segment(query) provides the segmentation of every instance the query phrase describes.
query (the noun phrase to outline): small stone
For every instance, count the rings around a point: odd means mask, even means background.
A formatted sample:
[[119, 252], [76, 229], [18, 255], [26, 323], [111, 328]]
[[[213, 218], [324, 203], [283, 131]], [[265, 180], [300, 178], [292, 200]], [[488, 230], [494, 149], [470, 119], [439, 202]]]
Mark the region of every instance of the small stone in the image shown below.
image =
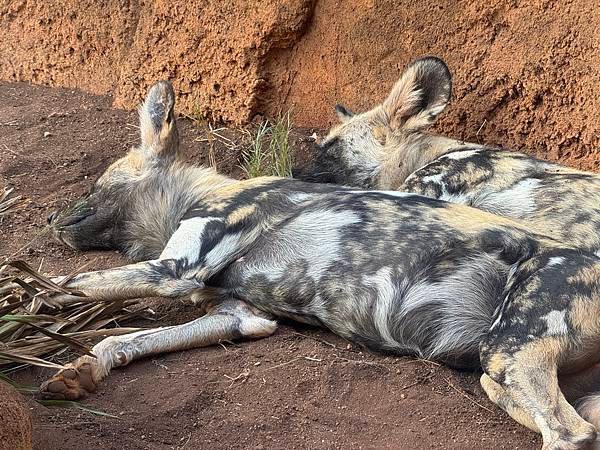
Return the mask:
[[47, 131], [43, 133], [44, 138], [46, 138], [52, 136], [52, 133], [51, 133]]

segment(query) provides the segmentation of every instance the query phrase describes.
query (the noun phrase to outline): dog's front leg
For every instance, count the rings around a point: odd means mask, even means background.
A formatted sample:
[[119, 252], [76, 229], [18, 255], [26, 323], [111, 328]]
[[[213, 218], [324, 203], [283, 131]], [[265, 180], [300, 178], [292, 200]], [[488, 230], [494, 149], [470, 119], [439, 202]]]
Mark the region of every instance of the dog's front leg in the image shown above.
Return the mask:
[[231, 216], [219, 217], [192, 217], [181, 222], [180, 226], [170, 239], [160, 256], [161, 259], [183, 259], [186, 263], [186, 270], [189, 276], [193, 276], [198, 280], [203, 281], [216, 274], [244, 253], [259, 236], [266, 224], [262, 224], [258, 221], [250, 219], [246, 220], [243, 227]]
[[206, 315], [191, 322], [175, 326], [156, 328], [120, 336], [108, 337], [93, 347], [93, 353], [97, 357], [83, 356], [69, 364], [42, 385], [40, 391], [44, 397], [50, 398], [74, 400], [82, 398], [95, 391], [97, 384], [106, 376], [112, 368], [125, 365], [136, 359], [150, 355], [212, 345], [222, 341], [249, 337], [256, 338], [268, 336], [276, 330], [276, 323], [263, 313], [234, 298], [228, 298], [216, 304], [208, 305], [208, 311]]
[[[67, 288], [83, 292], [91, 300], [113, 300], [153, 296], [176, 297], [187, 295], [204, 286], [203, 281], [221, 270], [247, 248], [259, 234], [257, 226], [239, 227], [232, 226], [226, 219], [218, 217], [194, 217], [182, 221], [179, 227], [172, 236], [158, 259], [127, 265], [122, 267], [79, 274], [66, 284]], [[57, 304], [62, 299], [59, 295]]]
[[[158, 259], [128, 265], [116, 268], [78, 274], [66, 284], [66, 288], [82, 292], [86, 295], [88, 300], [116, 300], [154, 296], [175, 297], [189, 294], [195, 290], [204, 287], [203, 283], [194, 277], [184, 277], [182, 273], [183, 261], [175, 259]], [[69, 295], [58, 295], [50, 300], [59, 305], [62, 300], [73, 300]]]

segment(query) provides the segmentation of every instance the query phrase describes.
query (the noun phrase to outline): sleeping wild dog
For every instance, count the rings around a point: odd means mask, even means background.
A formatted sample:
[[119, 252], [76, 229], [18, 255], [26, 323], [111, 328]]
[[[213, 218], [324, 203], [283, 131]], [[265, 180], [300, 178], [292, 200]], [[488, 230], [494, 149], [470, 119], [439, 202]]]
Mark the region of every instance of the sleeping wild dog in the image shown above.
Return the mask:
[[431, 134], [425, 131], [445, 108], [451, 96], [451, 74], [443, 61], [434, 57], [424, 57], [409, 65], [384, 102], [366, 113], [354, 114], [339, 104], [335, 108], [341, 123], [332, 129], [319, 147], [314, 161], [295, 175], [303, 181], [330, 182], [367, 189], [401, 190], [479, 208], [486, 211], [520, 220], [533, 230], [586, 250], [600, 253], [600, 175], [580, 171], [557, 164], [536, 159], [526, 154], [457, 140]]
[[[93, 391], [111, 369], [148, 355], [215, 344], [222, 340], [265, 337], [275, 332], [277, 316], [324, 327], [345, 338], [375, 350], [424, 357], [462, 368], [483, 368], [481, 383], [491, 399], [519, 422], [542, 434], [545, 448], [579, 448], [595, 440], [599, 401], [593, 396], [583, 396], [597, 382], [595, 365], [600, 359], [600, 257], [561, 246], [547, 238], [529, 233], [516, 222], [477, 209], [407, 193], [363, 191], [280, 178], [257, 178], [239, 182], [207, 168], [187, 166], [179, 161], [174, 91], [168, 82], [159, 82], [151, 88], [140, 110], [141, 145], [111, 165], [95, 184], [88, 195], [49, 217], [50, 226], [58, 240], [76, 249], [118, 249], [139, 263], [77, 275], [66, 284], [67, 288], [81, 291], [94, 301], [153, 296], [174, 297], [190, 296], [199, 308], [199, 318], [187, 324], [145, 330], [118, 337], [108, 337], [93, 347], [94, 357], [80, 357], [41, 386], [43, 395], [56, 398], [78, 399]], [[584, 397], [578, 411], [569, 402]]]

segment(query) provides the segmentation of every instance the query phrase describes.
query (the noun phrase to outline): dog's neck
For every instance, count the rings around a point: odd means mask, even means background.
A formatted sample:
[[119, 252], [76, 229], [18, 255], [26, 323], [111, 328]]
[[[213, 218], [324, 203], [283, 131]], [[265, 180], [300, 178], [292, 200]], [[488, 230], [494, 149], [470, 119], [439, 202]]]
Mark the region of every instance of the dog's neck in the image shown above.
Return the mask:
[[479, 147], [479, 145], [428, 133], [415, 133], [396, 137], [391, 136], [382, 155], [381, 163], [378, 180], [378, 189], [397, 190], [412, 173], [428, 164], [443, 155], [455, 150]]
[[214, 191], [239, 181], [219, 174], [212, 168], [189, 166], [176, 162], [170, 167], [153, 174], [131, 195], [130, 206], [131, 211], [123, 224], [121, 251], [134, 261], [153, 259], [158, 257], [179, 225], [180, 221], [185, 214], [193, 205], [207, 197]]

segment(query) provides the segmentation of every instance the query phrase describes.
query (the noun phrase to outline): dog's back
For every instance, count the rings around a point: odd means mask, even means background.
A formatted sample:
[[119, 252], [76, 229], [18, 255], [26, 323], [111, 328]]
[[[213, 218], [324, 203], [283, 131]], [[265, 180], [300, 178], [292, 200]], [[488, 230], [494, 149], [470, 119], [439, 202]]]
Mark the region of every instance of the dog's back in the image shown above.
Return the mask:
[[534, 231], [554, 238], [587, 251], [600, 252], [600, 175], [584, 172], [549, 162], [536, 159], [521, 153], [490, 148], [472, 149], [452, 151], [442, 156], [410, 175], [399, 189], [444, 200], [476, 207], [492, 213], [518, 219]]

